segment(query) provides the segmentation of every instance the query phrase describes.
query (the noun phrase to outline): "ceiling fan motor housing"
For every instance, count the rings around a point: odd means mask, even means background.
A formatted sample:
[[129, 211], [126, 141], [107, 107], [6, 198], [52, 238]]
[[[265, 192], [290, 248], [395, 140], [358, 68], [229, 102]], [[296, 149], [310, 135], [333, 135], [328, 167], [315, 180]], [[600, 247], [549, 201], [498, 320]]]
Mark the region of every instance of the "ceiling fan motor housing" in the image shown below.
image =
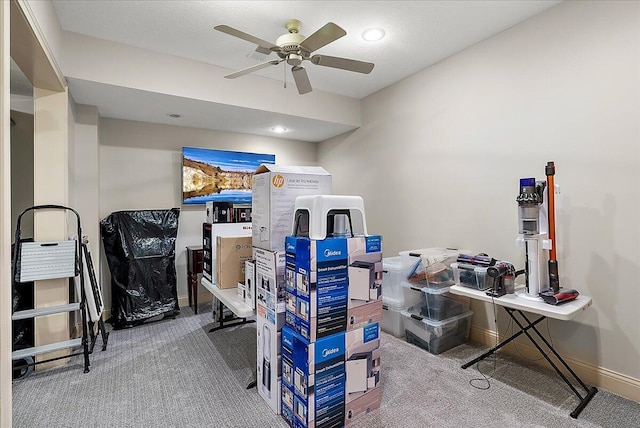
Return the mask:
[[276, 45], [280, 46], [281, 53], [286, 54], [292, 52], [297, 53], [300, 49], [299, 45], [306, 37], [298, 33], [289, 33], [279, 37], [276, 41]]

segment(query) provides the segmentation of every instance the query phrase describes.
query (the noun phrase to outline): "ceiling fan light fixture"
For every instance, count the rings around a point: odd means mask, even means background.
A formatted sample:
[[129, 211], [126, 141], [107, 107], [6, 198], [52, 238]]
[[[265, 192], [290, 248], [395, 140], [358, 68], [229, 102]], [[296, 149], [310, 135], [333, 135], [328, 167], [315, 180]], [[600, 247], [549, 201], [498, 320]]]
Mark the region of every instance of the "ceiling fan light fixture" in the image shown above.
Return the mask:
[[287, 128], [283, 127], [283, 126], [278, 125], [271, 128], [271, 131], [275, 133], [282, 133], [287, 132]]
[[362, 33], [362, 37], [365, 41], [369, 41], [372, 42], [381, 40], [385, 36], [385, 32], [383, 29], [379, 28], [369, 28]]

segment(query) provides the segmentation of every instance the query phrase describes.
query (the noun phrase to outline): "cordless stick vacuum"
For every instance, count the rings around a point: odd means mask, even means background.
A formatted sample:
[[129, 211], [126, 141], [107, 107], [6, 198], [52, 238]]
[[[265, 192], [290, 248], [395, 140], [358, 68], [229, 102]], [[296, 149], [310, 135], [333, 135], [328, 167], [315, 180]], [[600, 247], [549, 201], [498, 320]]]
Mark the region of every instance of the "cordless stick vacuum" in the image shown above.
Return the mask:
[[549, 252], [548, 267], [549, 283], [549, 289], [543, 291], [539, 294], [545, 302], [553, 305], [557, 305], [577, 298], [579, 294], [577, 290], [561, 290], [559, 278], [557, 255], [557, 249], [555, 217], [555, 186], [554, 182], [555, 168], [554, 162], [551, 161], [546, 164], [545, 171], [547, 182], [548, 235], [551, 245]]

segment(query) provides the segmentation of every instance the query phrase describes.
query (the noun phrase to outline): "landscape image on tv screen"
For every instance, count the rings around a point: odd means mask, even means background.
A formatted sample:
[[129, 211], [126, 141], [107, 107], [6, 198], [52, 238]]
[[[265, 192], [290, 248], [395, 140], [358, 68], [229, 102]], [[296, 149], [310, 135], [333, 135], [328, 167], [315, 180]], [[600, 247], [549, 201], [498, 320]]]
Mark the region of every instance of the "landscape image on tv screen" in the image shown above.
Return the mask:
[[239, 204], [251, 204], [251, 187], [253, 174], [260, 164], [275, 164], [275, 155], [193, 148], [184, 147], [182, 151], [182, 182], [183, 204], [204, 204], [209, 201], [220, 202], [231, 202]]

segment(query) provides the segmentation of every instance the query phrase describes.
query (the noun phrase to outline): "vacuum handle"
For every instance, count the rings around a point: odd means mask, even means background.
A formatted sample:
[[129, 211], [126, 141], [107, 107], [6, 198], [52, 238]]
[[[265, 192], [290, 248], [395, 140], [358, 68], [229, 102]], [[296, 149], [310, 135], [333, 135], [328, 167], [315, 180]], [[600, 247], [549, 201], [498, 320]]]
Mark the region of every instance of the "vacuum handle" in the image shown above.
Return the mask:
[[560, 287], [559, 282], [558, 264], [557, 260], [548, 260], [548, 267], [550, 286], [554, 293], [558, 292]]

